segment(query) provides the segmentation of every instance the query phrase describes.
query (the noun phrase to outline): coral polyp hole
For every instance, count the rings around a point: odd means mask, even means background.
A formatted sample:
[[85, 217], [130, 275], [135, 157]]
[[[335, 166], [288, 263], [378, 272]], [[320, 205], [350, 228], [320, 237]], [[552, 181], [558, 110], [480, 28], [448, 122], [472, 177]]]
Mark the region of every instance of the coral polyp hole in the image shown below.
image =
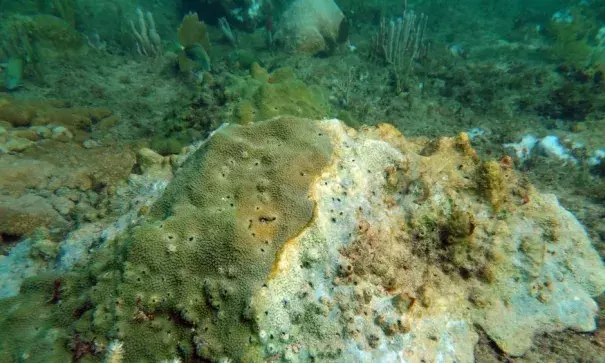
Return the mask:
[[172, 240], [174, 237], [175, 236], [169, 235], [168, 234], [168, 239]]
[[265, 253], [264, 252], [266, 251], [262, 248], [261, 247], [261, 252]]
[[195, 239], [193, 238], [195, 237], [191, 236], [187, 239], [191, 242]]

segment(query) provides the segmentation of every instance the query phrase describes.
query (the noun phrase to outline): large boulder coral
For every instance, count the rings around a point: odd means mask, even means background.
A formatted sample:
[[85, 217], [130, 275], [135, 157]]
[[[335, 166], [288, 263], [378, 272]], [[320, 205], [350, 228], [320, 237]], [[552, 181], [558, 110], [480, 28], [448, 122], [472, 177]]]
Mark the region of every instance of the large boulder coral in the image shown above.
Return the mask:
[[[260, 122], [248, 127], [227, 127], [218, 132], [194, 154], [150, 211], [150, 221], [131, 231], [129, 235], [109, 243], [99, 250], [84, 274], [94, 278], [87, 294], [72, 295], [61, 287], [61, 302], [40, 298], [40, 294], [58, 294], [52, 281], [61, 281], [61, 286], [69, 286], [83, 274], [51, 276], [37, 280], [37, 296], [25, 294], [0, 303], [14, 307], [0, 318], [0, 322], [11, 329], [32, 329], [32, 340], [60, 328], [58, 336], [73, 335], [62, 328], [71, 321], [65, 318], [65, 308], [79, 311], [71, 317], [79, 340], [90, 342], [96, 335], [99, 344], [113, 337], [123, 341], [125, 361], [155, 361], [159, 358], [167, 359], [178, 355], [209, 358], [244, 356], [255, 334], [250, 320], [249, 303], [254, 291], [260, 289], [271, 271], [275, 256], [283, 245], [311, 221], [315, 203], [308, 198], [310, 185], [331, 159], [330, 139], [311, 120], [283, 117], [267, 122]], [[68, 346], [29, 341], [29, 333], [15, 341], [6, 336], [0, 338], [0, 360], [20, 353], [40, 356], [49, 361], [63, 357]], [[22, 298], [38, 301], [37, 310], [45, 311], [50, 320], [34, 327], [21, 319], [21, 306], [30, 309], [32, 304], [19, 305]], [[60, 320], [61, 328], [53, 326]]]
[[[151, 214], [157, 222], [146, 225], [137, 230], [129, 247], [122, 291], [131, 291], [124, 303], [131, 306], [138, 300], [140, 309], [159, 316], [164, 311], [179, 315], [185, 324], [201, 327], [193, 336], [196, 354], [209, 359], [218, 356], [240, 357], [254, 334], [250, 324], [244, 320], [252, 293], [261, 288], [270, 272], [277, 252], [287, 240], [294, 237], [313, 217], [314, 204], [308, 197], [310, 184], [331, 158], [329, 138], [307, 120], [284, 117], [279, 119], [216, 133], [209, 143], [191, 158], [152, 209]], [[143, 344], [140, 325], [125, 315], [121, 334], [125, 342]], [[140, 357], [127, 351], [125, 356], [134, 358]], [[170, 352], [169, 345], [159, 352]]]
[[324, 53], [328, 54], [334, 51], [337, 45], [346, 41], [348, 36], [348, 23], [342, 12], [336, 3], [332, 0], [296, 0], [290, 6], [282, 15], [279, 23], [278, 32], [278, 37], [285, 45], [288, 50], [295, 53], [313, 55], [320, 53]]
[[[59, 361], [70, 355], [91, 360], [121, 358], [129, 362], [151, 362], [178, 357], [188, 361], [201, 358], [217, 361], [325, 361], [346, 362], [429, 361], [472, 362], [478, 326], [508, 355], [521, 355], [530, 347], [533, 334], [570, 328], [580, 331], [594, 330], [597, 306], [592, 298], [605, 290], [605, 269], [580, 223], [551, 196], [538, 193], [512, 169], [510, 160], [481, 162], [464, 134], [432, 141], [407, 139], [389, 125], [353, 130], [337, 120], [312, 121], [288, 116], [247, 125], [224, 126], [190, 156], [144, 221], [124, 235], [101, 245], [86, 266], [73, 272], [25, 280], [21, 295], [0, 302], [0, 361], [24, 355], [42, 361]], [[25, 314], [26, 309], [38, 312], [34, 317]]]

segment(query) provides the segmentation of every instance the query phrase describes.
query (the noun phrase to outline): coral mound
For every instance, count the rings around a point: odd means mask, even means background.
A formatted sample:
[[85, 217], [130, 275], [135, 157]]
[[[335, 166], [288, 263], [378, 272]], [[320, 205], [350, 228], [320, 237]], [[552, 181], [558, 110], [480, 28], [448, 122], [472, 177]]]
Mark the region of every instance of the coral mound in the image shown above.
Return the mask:
[[[223, 127], [189, 157], [140, 226], [98, 248], [85, 267], [61, 275], [31, 278], [24, 281], [21, 295], [0, 302], [0, 354], [0, 361], [25, 355], [46, 361], [65, 360], [65, 356], [118, 359], [128, 362], [152, 362], [167, 359], [257, 362], [274, 361], [300, 362], [315, 361], [356, 362], [425, 361], [472, 362], [479, 327], [508, 355], [522, 355], [531, 345], [533, 334], [568, 328], [586, 332], [595, 328], [596, 303], [591, 299], [605, 290], [605, 269], [580, 223], [550, 195], [541, 195], [515, 173], [510, 160], [480, 161], [465, 134], [431, 141], [425, 139], [409, 140], [389, 125], [353, 130], [337, 120], [314, 121], [292, 117], [280, 117], [248, 125]], [[34, 319], [26, 316], [31, 309], [38, 312]]]

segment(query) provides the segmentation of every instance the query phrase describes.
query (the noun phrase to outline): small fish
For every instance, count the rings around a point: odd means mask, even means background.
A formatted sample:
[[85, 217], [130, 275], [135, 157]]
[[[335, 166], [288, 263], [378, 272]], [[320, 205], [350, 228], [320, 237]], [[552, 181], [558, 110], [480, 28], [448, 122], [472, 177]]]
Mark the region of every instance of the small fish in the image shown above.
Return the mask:
[[10, 57], [8, 61], [5, 66], [5, 88], [11, 91], [21, 86], [22, 76], [23, 78], [24, 63], [23, 59], [19, 57]]
[[466, 52], [464, 48], [460, 45], [456, 44], [454, 45], [453, 45], [448, 49], [450, 54], [455, 57], [466, 58]]
[[196, 43], [184, 49], [186, 57], [198, 64], [196, 68], [199, 68], [204, 71], [210, 71], [211, 67], [210, 58], [203, 46], [198, 43]]

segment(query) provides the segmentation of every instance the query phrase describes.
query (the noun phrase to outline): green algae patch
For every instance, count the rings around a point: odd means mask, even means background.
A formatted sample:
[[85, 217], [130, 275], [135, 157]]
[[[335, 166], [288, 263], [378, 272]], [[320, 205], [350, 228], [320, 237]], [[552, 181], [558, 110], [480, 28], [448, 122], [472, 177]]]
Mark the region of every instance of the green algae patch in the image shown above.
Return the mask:
[[291, 68], [280, 68], [270, 74], [256, 63], [252, 63], [249, 77], [239, 80], [225, 90], [225, 96], [229, 99], [237, 101], [234, 107], [232, 116], [228, 118], [239, 124], [247, 124], [264, 120], [281, 115], [285, 115], [317, 119], [325, 118], [330, 112], [330, 107], [324, 90], [316, 86], [308, 86], [301, 80], [296, 78]]

